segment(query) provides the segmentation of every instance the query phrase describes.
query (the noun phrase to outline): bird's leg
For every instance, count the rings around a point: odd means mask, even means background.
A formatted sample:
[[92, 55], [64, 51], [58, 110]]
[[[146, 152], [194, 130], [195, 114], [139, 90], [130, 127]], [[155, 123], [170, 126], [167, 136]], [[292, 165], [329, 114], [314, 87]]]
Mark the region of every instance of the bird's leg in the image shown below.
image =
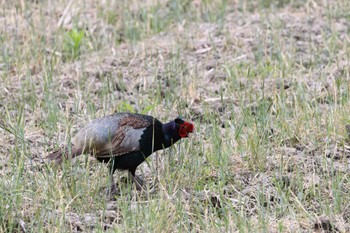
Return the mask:
[[136, 177], [135, 171], [136, 173], [136, 169], [131, 169], [133, 170], [129, 170], [129, 179], [131, 179], [135, 184], [138, 191], [140, 191], [144, 189], [144, 183], [143, 179], [137, 176]]
[[110, 196], [111, 197], [115, 195], [118, 195], [119, 193], [118, 189], [117, 188], [116, 183], [115, 183], [113, 175], [114, 173], [113, 164], [110, 168], [109, 174], [110, 178], [109, 188], [108, 189], [108, 193]]
[[113, 195], [118, 195], [119, 193], [118, 189], [117, 188], [116, 184], [113, 177], [113, 174], [110, 174], [110, 193], [111, 197]]

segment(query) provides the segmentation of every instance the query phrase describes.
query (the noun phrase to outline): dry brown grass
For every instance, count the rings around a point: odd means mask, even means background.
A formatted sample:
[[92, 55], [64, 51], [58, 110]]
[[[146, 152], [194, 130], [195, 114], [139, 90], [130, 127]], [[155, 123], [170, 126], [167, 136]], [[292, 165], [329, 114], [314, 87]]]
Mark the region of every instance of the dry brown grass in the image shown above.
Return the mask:
[[[344, 127], [349, 123], [349, 20], [350, 4], [346, 1], [278, 1], [274, 2], [264, 1], [127, 1], [86, 1], [63, 1], [2, 1], [0, 16], [2, 51], [0, 58], [0, 154], [0, 231], [60, 232], [65, 231], [123, 231], [172, 232], [196, 231], [219, 232], [315, 232], [328, 228], [329, 232], [349, 232], [349, 139]], [[106, 166], [97, 163], [92, 159], [80, 158], [59, 168], [44, 163], [41, 158], [59, 145], [69, 143], [75, 131], [91, 119], [115, 112], [127, 110], [149, 113], [164, 121], [180, 115], [196, 123], [196, 136], [171, 149], [153, 156], [139, 171], [152, 185], [156, 185], [156, 192], [150, 195], [137, 193], [132, 187], [122, 185], [123, 194], [114, 202], [105, 199], [104, 189], [107, 185]], [[84, 33], [83, 39], [75, 51], [68, 39], [73, 29]]]

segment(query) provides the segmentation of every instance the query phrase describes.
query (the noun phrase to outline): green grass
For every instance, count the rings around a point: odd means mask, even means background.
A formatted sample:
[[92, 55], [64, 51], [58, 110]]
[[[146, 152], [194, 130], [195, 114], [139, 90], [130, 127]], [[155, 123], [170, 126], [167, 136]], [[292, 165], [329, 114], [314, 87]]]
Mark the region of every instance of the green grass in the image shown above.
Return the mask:
[[[18, 1], [2, 3], [0, 11], [0, 154], [0, 232], [73, 232], [77, 231], [96, 232], [313, 232], [318, 223], [330, 223], [332, 228], [344, 232], [350, 231], [349, 196], [350, 183], [348, 174], [349, 140], [345, 127], [349, 122], [349, 63], [350, 49], [348, 40], [350, 4], [346, 1], [255, 1], [191, 1], [181, 0], [159, 1], [110, 1], [103, 3], [87, 0], [70, 5], [63, 1]], [[105, 195], [108, 184], [107, 166], [85, 156], [57, 167], [41, 160], [50, 152], [62, 145], [69, 145], [76, 131], [92, 119], [120, 111], [138, 112], [152, 115], [165, 122], [179, 115], [194, 122], [196, 130], [195, 135], [167, 150], [156, 153], [137, 170], [147, 181], [149, 188], [155, 186], [155, 193], [140, 193], [131, 185], [120, 183], [121, 194], [116, 201], [109, 201]], [[116, 171], [115, 178], [119, 180], [127, 175]]]

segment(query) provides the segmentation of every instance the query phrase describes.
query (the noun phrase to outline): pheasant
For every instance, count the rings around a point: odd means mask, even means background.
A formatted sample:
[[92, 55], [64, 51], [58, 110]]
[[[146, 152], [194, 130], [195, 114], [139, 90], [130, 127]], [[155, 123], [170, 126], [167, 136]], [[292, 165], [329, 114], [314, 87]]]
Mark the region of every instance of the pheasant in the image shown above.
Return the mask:
[[70, 159], [83, 154], [89, 154], [95, 157], [98, 161], [102, 162], [109, 163], [110, 167], [111, 185], [111, 194], [117, 193], [116, 185], [113, 179], [114, 170], [127, 170], [131, 179], [139, 190], [143, 188], [143, 180], [135, 175], [137, 167], [149, 156], [154, 152], [171, 146], [182, 138], [187, 138], [194, 129], [194, 125], [179, 118], [164, 124], [154, 117], [146, 115], [130, 113], [116, 113], [111, 115], [100, 118], [94, 120], [78, 131], [73, 141], [73, 146], [70, 148], [66, 147], [58, 150], [48, 155], [47, 159], [61, 163], [63, 159]]

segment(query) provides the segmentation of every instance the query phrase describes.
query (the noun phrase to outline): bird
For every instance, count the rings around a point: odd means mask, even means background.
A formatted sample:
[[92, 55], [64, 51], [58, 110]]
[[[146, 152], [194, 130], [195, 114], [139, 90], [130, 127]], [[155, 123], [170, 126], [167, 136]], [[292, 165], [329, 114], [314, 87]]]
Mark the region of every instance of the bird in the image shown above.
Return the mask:
[[113, 177], [115, 170], [128, 170], [129, 178], [135, 183], [137, 190], [142, 190], [143, 186], [143, 180], [135, 175], [137, 167], [156, 151], [168, 148], [183, 138], [187, 138], [194, 130], [194, 124], [179, 117], [164, 124], [160, 121], [152, 116], [134, 113], [122, 112], [95, 119], [79, 130], [73, 140], [71, 147], [65, 146], [49, 154], [46, 158], [50, 161], [54, 161], [60, 165], [64, 159], [71, 159], [82, 154], [88, 154], [93, 156], [100, 162], [104, 162], [109, 164], [109, 171], [111, 186], [110, 195], [118, 193]]

